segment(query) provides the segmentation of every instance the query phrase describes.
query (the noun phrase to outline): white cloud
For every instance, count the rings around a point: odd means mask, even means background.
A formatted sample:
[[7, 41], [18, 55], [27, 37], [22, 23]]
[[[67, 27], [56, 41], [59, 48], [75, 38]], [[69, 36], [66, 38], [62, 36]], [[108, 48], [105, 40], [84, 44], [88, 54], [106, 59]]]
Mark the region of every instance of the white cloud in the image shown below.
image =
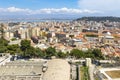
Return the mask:
[[29, 9], [24, 9], [13, 7], [9, 7], [7, 8], [0, 8], [0, 13], [9, 13], [7, 14], [12, 13], [22, 13], [22, 12], [27, 14], [28, 13], [32, 11]]
[[4, 12], [5, 13], [16, 13], [29, 14], [81, 14], [85, 13], [89, 14], [100, 13], [99, 11], [94, 10], [82, 9], [84, 10], [80, 9], [69, 8], [63, 7], [65, 8], [46, 8], [37, 10], [25, 9], [18, 8], [14, 7], [11, 7], [7, 8], [0, 8], [0, 13]]
[[111, 11], [120, 10], [120, 0], [79, 0], [78, 3], [80, 8], [83, 9], [97, 10], [104, 11]]
[[10, 7], [6, 9], [8, 10], [6, 11], [11, 12], [29, 12], [31, 10], [27, 9], [23, 9], [14, 7]]

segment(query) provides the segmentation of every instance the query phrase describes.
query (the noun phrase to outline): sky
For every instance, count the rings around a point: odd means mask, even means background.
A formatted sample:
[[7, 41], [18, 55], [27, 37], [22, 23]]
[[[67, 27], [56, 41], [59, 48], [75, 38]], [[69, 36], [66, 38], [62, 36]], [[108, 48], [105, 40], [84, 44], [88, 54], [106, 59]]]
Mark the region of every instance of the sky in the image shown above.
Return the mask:
[[0, 0], [0, 15], [44, 15], [42, 14], [47, 15], [55, 15], [57, 18], [57, 15], [65, 15], [82, 16], [120, 16], [120, 0]]

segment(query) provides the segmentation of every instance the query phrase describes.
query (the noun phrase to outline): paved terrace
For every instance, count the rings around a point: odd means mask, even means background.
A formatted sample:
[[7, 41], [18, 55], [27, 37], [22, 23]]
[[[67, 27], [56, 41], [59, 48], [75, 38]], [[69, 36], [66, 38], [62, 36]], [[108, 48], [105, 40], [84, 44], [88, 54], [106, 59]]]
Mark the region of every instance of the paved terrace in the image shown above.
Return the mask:
[[[120, 67], [119, 68], [102, 68], [102, 69], [100, 69], [100, 71], [103, 75], [105, 75], [105, 76], [108, 80], [120, 80], [120, 74], [119, 73], [120, 73]], [[113, 72], [117, 72], [115, 74], [112, 74]], [[117, 75], [114, 75], [117, 74]], [[117, 76], [118, 75], [118, 76]]]
[[70, 66], [67, 61], [59, 59], [53, 59], [49, 61], [48, 62], [48, 68], [46, 72], [45, 72], [43, 76], [43, 80], [70, 80]]
[[41, 62], [31, 62], [33, 61], [27, 62], [21, 62], [17, 61], [13, 62], [5, 63], [7, 64], [2, 66], [1, 64], [0, 69], [0, 80], [41, 80], [42, 78], [42, 67], [43, 63]]

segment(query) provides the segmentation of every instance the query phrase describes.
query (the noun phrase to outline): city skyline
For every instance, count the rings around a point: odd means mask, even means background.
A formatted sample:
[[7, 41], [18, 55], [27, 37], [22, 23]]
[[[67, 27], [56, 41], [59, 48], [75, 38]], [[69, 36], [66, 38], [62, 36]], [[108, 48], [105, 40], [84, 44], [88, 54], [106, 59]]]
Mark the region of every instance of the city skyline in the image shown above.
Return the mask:
[[76, 17], [77, 15], [77, 17], [86, 16], [120, 16], [118, 11], [120, 10], [119, 6], [120, 2], [119, 0], [113, 1], [115, 0], [104, 0], [106, 1], [102, 0], [97, 1], [95, 0], [63, 0], [65, 1], [57, 0], [49, 0], [51, 1], [47, 0], [19, 0], [21, 1], [15, 0], [0, 0], [0, 14], [3, 15], [7, 16], [8, 15], [42, 15], [44, 14], [45, 16], [49, 16], [51, 15], [55, 17], [58, 17], [58, 15], [66, 16], [66, 15], [70, 16], [71, 15]]

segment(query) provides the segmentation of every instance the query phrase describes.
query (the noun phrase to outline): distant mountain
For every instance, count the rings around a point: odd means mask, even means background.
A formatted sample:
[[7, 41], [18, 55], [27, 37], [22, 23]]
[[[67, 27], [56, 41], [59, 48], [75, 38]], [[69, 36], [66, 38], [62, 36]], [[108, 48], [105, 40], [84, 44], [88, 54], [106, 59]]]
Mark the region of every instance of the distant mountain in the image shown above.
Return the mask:
[[72, 20], [77, 18], [79, 17], [75, 15], [71, 15], [57, 14], [39, 14], [37, 15], [0, 15], [0, 21], [16, 21], [17, 20], [21, 21], [24, 20], [22, 21], [31, 20]]
[[84, 17], [76, 19], [78, 21], [82, 20], [91, 21], [98, 21], [96, 22], [105, 21], [116, 22], [120, 22], [120, 17]]

